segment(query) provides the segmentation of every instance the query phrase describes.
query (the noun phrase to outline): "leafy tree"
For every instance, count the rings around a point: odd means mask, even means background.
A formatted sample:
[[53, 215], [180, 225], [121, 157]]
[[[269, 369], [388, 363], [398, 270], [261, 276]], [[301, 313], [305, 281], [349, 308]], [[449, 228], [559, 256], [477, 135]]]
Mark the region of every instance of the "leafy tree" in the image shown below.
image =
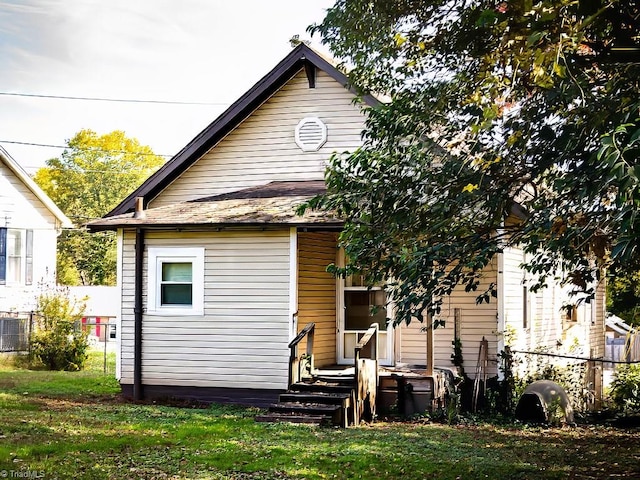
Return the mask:
[[[89, 220], [103, 216], [112, 209], [163, 163], [163, 159], [153, 153], [150, 147], [141, 145], [136, 139], [127, 138], [122, 130], [100, 135], [90, 130], [81, 130], [67, 143], [67, 147], [60, 157], [47, 160], [46, 166], [36, 171], [35, 180], [78, 228]], [[116, 283], [116, 246], [114, 233], [89, 234], [86, 230], [79, 228], [63, 232], [59, 238], [57, 266], [58, 282], [65, 284], [105, 285]]]
[[[321, 23], [310, 27], [350, 69], [350, 82], [361, 92], [379, 92], [391, 101], [369, 110], [363, 148], [333, 157], [327, 174], [328, 194], [310, 206], [337, 210], [347, 221], [340, 239], [351, 261], [345, 270], [365, 270], [372, 282], [393, 278], [388, 287], [398, 303], [397, 323], [439, 312], [441, 299], [457, 285], [477, 291], [482, 270], [505, 246], [522, 246], [531, 258], [525, 265], [535, 279], [531, 288], [539, 288], [558, 272], [578, 290], [593, 294], [592, 286], [606, 266], [621, 272], [637, 271], [640, 264], [639, 232], [640, 70], [638, 50], [639, 1], [547, 0], [492, 1], [406, 0], [338, 0]], [[487, 301], [495, 291], [494, 285], [479, 292], [479, 301]]]
[[631, 325], [640, 326], [640, 272], [635, 271], [627, 274], [615, 275], [608, 284], [607, 293], [607, 307], [608, 311], [617, 315]]

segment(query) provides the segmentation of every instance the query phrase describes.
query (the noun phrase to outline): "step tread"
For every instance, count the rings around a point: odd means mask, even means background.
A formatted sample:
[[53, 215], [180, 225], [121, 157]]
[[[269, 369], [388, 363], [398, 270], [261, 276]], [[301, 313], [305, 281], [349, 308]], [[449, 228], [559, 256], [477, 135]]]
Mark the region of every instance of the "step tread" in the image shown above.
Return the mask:
[[309, 391], [305, 392], [295, 391], [289, 391], [280, 395], [280, 402], [304, 402], [327, 403], [329, 402], [341, 404], [350, 398], [352, 394], [345, 392], [319, 392]]
[[255, 422], [278, 422], [299, 423], [320, 425], [325, 424], [330, 422], [330, 420], [327, 416], [321, 415], [313, 415], [296, 413], [278, 412], [272, 412], [270, 413], [262, 414], [255, 417]]
[[316, 375], [313, 377], [315, 381], [335, 383], [345, 384], [348, 383], [354, 383], [355, 379], [354, 375]]
[[285, 402], [273, 403], [269, 408], [270, 411], [280, 411], [284, 410], [293, 411], [310, 411], [332, 413], [340, 409], [340, 405], [325, 404], [312, 402]]
[[354, 389], [354, 385], [337, 384], [333, 384], [324, 382], [299, 382], [292, 385], [289, 390], [292, 392], [296, 391], [301, 392], [314, 392], [337, 393], [350, 393]]

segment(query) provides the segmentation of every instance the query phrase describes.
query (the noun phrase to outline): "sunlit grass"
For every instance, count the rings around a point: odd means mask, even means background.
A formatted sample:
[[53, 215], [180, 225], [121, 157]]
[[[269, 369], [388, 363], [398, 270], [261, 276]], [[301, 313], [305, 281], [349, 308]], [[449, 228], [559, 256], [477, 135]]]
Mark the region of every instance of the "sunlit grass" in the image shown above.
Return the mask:
[[102, 371], [102, 363], [95, 361], [94, 366], [83, 372], [48, 372], [6, 368], [0, 371], [0, 470], [43, 471], [46, 478], [138, 479], [396, 479], [418, 478], [457, 479], [524, 479], [601, 478], [613, 475], [629, 478], [640, 477], [640, 433], [603, 428], [551, 429], [495, 426], [491, 425], [452, 426], [427, 423], [379, 423], [346, 429], [320, 428], [302, 425], [254, 423], [255, 409], [216, 405], [206, 408], [178, 408], [161, 405], [128, 403], [117, 396], [118, 384]]

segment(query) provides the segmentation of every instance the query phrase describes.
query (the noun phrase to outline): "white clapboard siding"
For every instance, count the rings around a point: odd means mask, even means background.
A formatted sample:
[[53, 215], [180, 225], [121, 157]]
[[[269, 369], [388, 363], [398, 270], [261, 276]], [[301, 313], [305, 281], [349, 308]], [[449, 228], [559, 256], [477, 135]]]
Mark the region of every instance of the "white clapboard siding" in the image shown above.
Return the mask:
[[5, 224], [10, 228], [33, 229], [51, 229], [55, 230], [57, 222], [55, 217], [51, 212], [33, 193], [4, 163], [0, 162], [0, 216], [3, 220], [3, 227]]
[[592, 357], [604, 357], [605, 353], [605, 326], [606, 304], [606, 281], [603, 274], [603, 280], [598, 285], [596, 291], [596, 296], [593, 305], [595, 312], [592, 325], [589, 332], [590, 338], [590, 343], [592, 350], [590, 353]]
[[563, 312], [561, 307], [563, 302], [562, 288], [556, 282], [550, 282], [547, 287], [531, 294], [535, 300], [535, 305], [532, 320], [532, 330], [531, 341], [534, 343], [533, 348], [552, 348], [556, 346], [559, 339], [561, 338], [563, 329]]
[[[229, 388], [286, 389], [288, 371], [289, 309], [289, 229], [278, 231], [188, 232], [147, 232], [145, 247], [188, 247], [201, 246], [205, 248], [205, 311], [203, 316], [183, 316], [179, 317], [143, 315], [142, 376], [144, 384], [171, 386], [199, 386]], [[122, 307], [122, 384], [133, 383], [134, 232], [125, 232], [123, 246]], [[147, 285], [143, 285], [145, 307]]]
[[[551, 283], [549, 287], [536, 292], [526, 291], [524, 280], [527, 275], [520, 266], [524, 260], [523, 251], [519, 248], [511, 247], [505, 249], [503, 253], [504, 282], [504, 312], [505, 328], [508, 333], [506, 339], [513, 349], [527, 351], [539, 348], [548, 348], [555, 347], [557, 341], [562, 334], [562, 321], [561, 317], [562, 293], [558, 285]], [[525, 325], [525, 302], [530, 311]]]
[[[303, 70], [277, 92], [241, 124], [194, 164], [151, 202], [151, 207], [155, 207], [218, 194], [267, 183], [273, 181], [300, 180], [322, 180], [326, 163], [333, 152], [338, 151], [353, 150], [361, 145], [361, 135], [364, 125], [364, 117], [359, 107], [353, 104], [354, 95], [324, 72], [318, 71], [316, 88], [310, 89]], [[304, 152], [296, 145], [294, 137], [296, 124], [305, 117], [318, 117], [326, 124], [328, 133], [326, 142], [317, 152]]]
[[414, 320], [408, 326], [404, 323], [396, 328], [398, 332], [396, 341], [399, 343], [399, 350], [396, 354], [396, 358], [399, 363], [413, 365], [427, 365], [427, 337], [426, 332], [422, 329], [429, 324]]
[[[308, 233], [300, 232], [298, 236], [298, 266], [299, 270], [298, 289], [298, 327], [300, 331], [309, 322], [315, 322], [314, 342], [313, 349], [315, 365], [319, 367], [334, 364], [336, 360], [336, 281], [332, 274], [326, 272], [326, 267], [336, 261], [336, 235], [332, 233]], [[306, 351], [306, 341], [300, 345], [300, 352]]]
[[528, 327], [524, 329], [524, 304], [525, 300], [524, 295], [524, 273], [519, 266], [523, 260], [523, 253], [521, 249], [511, 248], [506, 248], [503, 252], [503, 283], [504, 287], [503, 302], [505, 330], [508, 332], [508, 336], [505, 340], [509, 342], [512, 347], [516, 349], [524, 350], [528, 349], [531, 342], [531, 338], [530, 334], [534, 317], [532, 311]]
[[577, 298], [569, 296], [569, 289], [549, 278], [546, 287], [534, 293], [530, 292], [526, 293], [531, 299], [532, 312], [526, 329], [523, 323], [525, 294], [522, 282], [525, 275], [520, 266], [523, 260], [522, 250], [517, 248], [509, 248], [504, 250], [505, 322], [506, 329], [510, 331], [510, 344], [515, 350], [529, 351], [544, 350], [561, 354], [602, 355], [604, 351], [604, 325], [605, 299], [604, 282], [598, 285], [596, 297], [592, 303], [577, 306], [577, 321], [568, 321], [565, 317], [566, 313], [562, 307], [576, 302]]
[[0, 161], [0, 213], [1, 225], [6, 227], [24, 230], [28, 229], [33, 230], [33, 285], [13, 285], [9, 284], [0, 286], [0, 311], [29, 311], [35, 307], [35, 301], [39, 285], [46, 285], [55, 283], [57, 230], [58, 221], [52, 213], [41, 201], [13, 172], [6, 164]]
[[491, 283], [497, 284], [497, 259], [495, 259], [483, 270], [481, 282], [476, 292], [465, 292], [462, 286], [457, 287], [443, 305], [443, 317], [446, 323], [446, 328], [438, 328], [434, 331], [435, 353], [435, 366], [453, 366], [451, 359], [454, 324], [455, 307], [460, 308], [460, 324], [461, 328], [460, 337], [465, 371], [469, 376], [474, 377], [477, 364], [480, 345], [483, 337], [488, 341], [488, 352], [489, 364], [487, 372], [489, 377], [497, 375], [497, 366], [496, 359], [498, 338], [497, 331], [497, 319], [498, 303], [496, 298], [491, 298], [490, 303], [476, 304], [477, 294], [487, 289]]
[[[461, 322], [461, 329], [460, 336], [464, 361], [464, 366], [466, 373], [473, 377], [477, 363], [480, 344], [483, 337], [488, 340], [489, 368], [487, 372], [490, 377], [497, 374], [496, 362], [497, 342], [497, 300], [493, 297], [490, 303], [476, 304], [477, 294], [485, 289], [492, 283], [497, 282], [497, 261], [494, 260], [483, 272], [482, 280], [477, 292], [465, 292], [463, 287], [457, 287], [448, 298], [444, 299], [441, 316], [445, 323], [444, 327], [440, 326], [434, 330], [434, 367], [453, 368], [451, 357], [453, 350], [452, 342], [454, 338], [454, 317], [456, 308], [460, 308]], [[400, 349], [399, 360], [403, 363], [422, 365], [426, 365], [426, 334], [422, 329], [425, 325], [416, 321], [407, 326], [402, 326], [400, 333]]]

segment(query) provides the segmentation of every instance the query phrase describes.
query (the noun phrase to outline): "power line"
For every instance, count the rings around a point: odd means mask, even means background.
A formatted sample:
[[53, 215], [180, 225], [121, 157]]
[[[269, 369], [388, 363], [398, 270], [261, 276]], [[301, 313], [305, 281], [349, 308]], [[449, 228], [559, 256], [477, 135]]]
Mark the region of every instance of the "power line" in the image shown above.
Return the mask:
[[205, 106], [228, 106], [230, 103], [214, 102], [196, 102], [176, 101], [154, 100], [126, 99], [95, 97], [67, 96], [21, 93], [11, 92], [0, 92], [0, 96], [9, 96], [33, 98], [58, 99], [65, 100], [93, 101], [106, 102], [131, 103], [148, 104], [186, 105]]
[[[100, 152], [109, 153], [118, 153], [133, 154], [149, 156], [155, 156], [169, 158], [173, 157], [173, 155], [159, 154], [144, 152], [135, 152], [123, 150], [110, 149], [92, 148], [80, 148], [80, 150]], [[24, 142], [5, 140], [0, 140], [0, 144], [4, 143], [11, 144], [21, 145], [26, 146], [31, 146], [52, 148], [67, 149], [72, 148], [67, 145], [41, 144], [43, 143]]]

